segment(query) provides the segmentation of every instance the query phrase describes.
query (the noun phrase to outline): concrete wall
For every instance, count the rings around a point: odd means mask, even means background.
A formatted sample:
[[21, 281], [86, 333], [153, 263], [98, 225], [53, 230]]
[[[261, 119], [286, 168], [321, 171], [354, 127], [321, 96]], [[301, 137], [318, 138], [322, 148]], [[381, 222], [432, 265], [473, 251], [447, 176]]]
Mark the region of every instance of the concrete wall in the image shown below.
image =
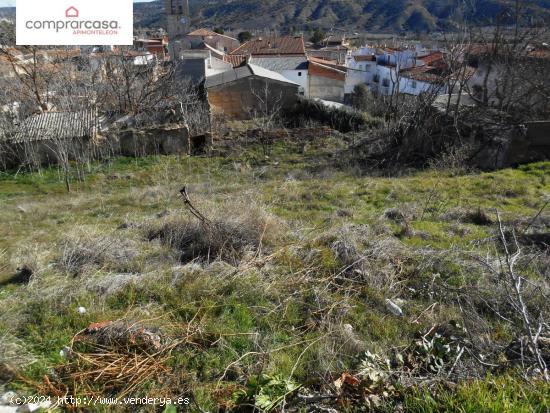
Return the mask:
[[115, 152], [121, 155], [128, 156], [144, 156], [154, 154], [161, 154], [165, 155], [174, 154], [184, 154], [189, 153], [189, 132], [187, 127], [155, 127], [157, 128], [123, 130], [110, 137], [115, 142]]
[[208, 100], [213, 114], [222, 114], [233, 119], [251, 119], [251, 112], [258, 111], [262, 111], [260, 100], [257, 95], [261, 97], [265, 94], [266, 83], [268, 87], [269, 99], [274, 104], [277, 100], [280, 107], [287, 107], [296, 102], [299, 88], [298, 85], [290, 84], [256, 76], [250, 76], [232, 82], [212, 87], [208, 89]]
[[439, 94], [443, 94], [447, 93], [447, 87], [444, 85], [431, 84], [431, 83], [420, 81], [419, 80], [415, 81], [413, 79], [402, 77], [400, 77], [399, 88], [399, 92], [412, 95], [419, 95], [425, 92], [436, 92]]
[[309, 97], [313, 99], [320, 99], [343, 103], [344, 99], [345, 81], [346, 77], [345, 73], [341, 73], [338, 71], [316, 64], [310, 63], [309, 68]]
[[184, 45], [189, 48], [192, 49], [200, 48], [204, 42], [206, 44], [222, 52], [229, 53], [239, 47], [240, 45], [239, 41], [230, 37], [222, 35], [202, 36], [194, 36], [187, 35], [184, 39]]
[[302, 94], [307, 97], [309, 96], [308, 72], [307, 68], [303, 70], [288, 70], [276, 71], [289, 80], [300, 85]]

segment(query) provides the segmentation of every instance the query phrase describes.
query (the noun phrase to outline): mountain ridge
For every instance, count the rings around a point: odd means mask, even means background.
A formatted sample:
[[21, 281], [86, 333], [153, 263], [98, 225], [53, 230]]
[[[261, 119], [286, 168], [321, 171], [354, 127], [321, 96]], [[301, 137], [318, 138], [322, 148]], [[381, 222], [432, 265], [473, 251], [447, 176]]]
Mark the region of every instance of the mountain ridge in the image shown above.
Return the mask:
[[[458, 22], [465, 21], [480, 25], [492, 25], [499, 15], [504, 17], [504, 23], [512, 23], [515, 0], [479, 0], [475, 2], [459, 0], [274, 0], [190, 0], [193, 24], [197, 26], [214, 27], [222, 27], [227, 30], [245, 30], [278, 29], [284, 32], [295, 30], [306, 30], [318, 27], [327, 30], [332, 28], [350, 30], [392, 32], [406, 31], [429, 32], [439, 30], [453, 30], [458, 26]], [[163, 0], [157, 0], [147, 3], [134, 3], [134, 18], [136, 27], [165, 27]], [[550, 0], [533, 0], [522, 14], [530, 16], [530, 23], [534, 23], [535, 19], [546, 22], [550, 21]], [[13, 18], [15, 14], [15, 7], [0, 7], [0, 18]], [[522, 1], [523, 6], [528, 2]]]
[[[515, 4], [514, 0], [478, 0], [473, 7], [464, 5], [469, 1], [452, 0], [267, 0], [190, 0], [193, 23], [198, 26], [215, 27], [219, 26], [229, 30], [254, 30], [267, 28], [288, 31], [292, 29], [301, 30], [319, 27], [324, 29], [337, 28], [362, 31], [415, 31], [428, 32], [436, 30], [451, 30], [457, 27], [457, 22], [464, 20], [481, 25], [493, 24], [497, 16], [505, 16], [504, 23], [510, 23]], [[136, 23], [145, 26], [164, 24], [162, 17], [163, 2], [158, 0], [150, 3], [139, 3], [134, 5]], [[548, 21], [550, 14], [550, 0], [537, 0], [532, 2], [524, 12]]]

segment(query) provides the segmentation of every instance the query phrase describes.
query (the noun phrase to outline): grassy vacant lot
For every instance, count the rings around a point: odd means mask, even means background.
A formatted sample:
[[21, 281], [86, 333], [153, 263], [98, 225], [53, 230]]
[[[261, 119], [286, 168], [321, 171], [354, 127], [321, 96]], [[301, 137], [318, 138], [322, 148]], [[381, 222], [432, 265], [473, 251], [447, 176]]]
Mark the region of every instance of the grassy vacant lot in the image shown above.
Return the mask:
[[[489, 173], [454, 174], [440, 170], [414, 171], [391, 177], [344, 167], [339, 151], [344, 145], [334, 137], [315, 142], [276, 142], [266, 157], [260, 145], [241, 145], [220, 156], [123, 158], [92, 166], [84, 182], [75, 183], [73, 193], [66, 193], [55, 168], [38, 173], [3, 174], [0, 178], [0, 374], [11, 389], [31, 393], [90, 395], [192, 395], [203, 410], [247, 410], [254, 404], [264, 410], [295, 409], [309, 396], [332, 394], [340, 397], [317, 402], [343, 410], [362, 410], [451, 411], [548, 411], [548, 388], [530, 369], [528, 381], [505, 355], [506, 346], [518, 337], [521, 321], [502, 304], [501, 318], [489, 311], [504, 300], [505, 288], [496, 284], [480, 261], [500, 254], [495, 242], [495, 208], [507, 227], [526, 228], [543, 205], [550, 190], [550, 162]], [[93, 344], [72, 338], [92, 323], [118, 320], [156, 336], [153, 350], [143, 343], [97, 340]], [[525, 247], [530, 254], [523, 271], [535, 283], [548, 276], [547, 256], [535, 241]], [[185, 185], [193, 205], [207, 220], [194, 217], [177, 192]], [[540, 215], [527, 232], [548, 233], [547, 210]], [[527, 305], [547, 311], [549, 304], [533, 295]], [[136, 379], [137, 364], [138, 357], [150, 370]], [[398, 316], [388, 308], [388, 298], [404, 312]], [[65, 346], [72, 347], [69, 356], [59, 354]]]

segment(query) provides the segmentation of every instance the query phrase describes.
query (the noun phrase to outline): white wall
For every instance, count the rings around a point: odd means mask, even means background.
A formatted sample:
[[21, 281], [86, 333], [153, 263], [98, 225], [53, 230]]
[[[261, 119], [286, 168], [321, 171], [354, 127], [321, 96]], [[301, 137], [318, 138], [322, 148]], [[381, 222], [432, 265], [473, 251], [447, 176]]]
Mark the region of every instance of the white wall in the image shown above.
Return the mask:
[[430, 83], [411, 79], [404, 77], [400, 77], [399, 88], [400, 92], [412, 95], [418, 95], [425, 92], [432, 92], [437, 90], [437, 94], [442, 94], [446, 93], [446, 87], [443, 85], [434, 85]]
[[358, 62], [353, 59], [347, 63], [348, 70], [346, 78], [345, 89], [345, 93], [348, 94], [352, 93], [356, 85], [365, 84], [370, 86], [373, 82], [373, 78], [376, 73], [376, 62], [368, 61], [364, 61]]
[[210, 55], [205, 61], [205, 77], [207, 78], [210, 76], [227, 71], [234, 70], [231, 64], [223, 61], [217, 58]]
[[276, 71], [289, 80], [300, 85], [301, 91], [303, 91], [305, 96], [309, 98], [309, 90], [308, 73], [308, 69], [302, 70], [288, 70]]

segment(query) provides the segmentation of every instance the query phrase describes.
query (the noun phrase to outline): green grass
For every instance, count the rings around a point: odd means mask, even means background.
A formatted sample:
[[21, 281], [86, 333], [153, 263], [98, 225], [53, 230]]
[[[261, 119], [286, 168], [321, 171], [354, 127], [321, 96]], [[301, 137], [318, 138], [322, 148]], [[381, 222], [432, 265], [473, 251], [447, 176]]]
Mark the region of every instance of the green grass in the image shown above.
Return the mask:
[[[228, 156], [120, 158], [93, 165], [84, 182], [72, 182], [73, 191], [67, 194], [55, 168], [36, 173], [0, 174], [0, 252], [0, 283], [0, 329], [22, 339], [38, 361], [23, 372], [36, 381], [52, 367], [63, 363], [58, 351], [79, 331], [92, 322], [129, 317], [158, 320], [159, 325], [181, 326], [196, 321], [214, 345], [199, 349], [189, 345], [174, 353], [171, 365], [195, 383], [192, 390], [206, 410], [229, 401], [232, 391], [243, 384], [235, 378], [257, 373], [293, 375], [295, 380], [306, 381], [322, 373], [336, 374], [356, 367], [363, 353], [343, 348], [334, 333], [343, 323], [353, 325], [356, 336], [374, 350], [407, 345], [425, 325], [412, 324], [408, 318], [394, 318], [384, 310], [385, 289], [374, 286], [341, 285], [343, 290], [327, 287], [329, 278], [341, 272], [342, 264], [331, 248], [337, 229], [348, 224], [368, 224], [372, 231], [394, 237], [408, 249], [476, 249], [476, 242], [492, 235], [493, 227], [452, 221], [443, 216], [452, 209], [481, 209], [493, 217], [497, 208], [507, 222], [533, 217], [544, 203], [544, 196], [550, 192], [550, 161], [496, 172], [453, 176], [431, 170], [411, 172], [400, 177], [366, 176], [333, 166], [333, 154], [342, 144], [335, 140], [305, 144], [277, 142], [267, 158], [258, 147], [244, 147]], [[258, 205], [280, 220], [285, 235], [270, 246], [266, 236], [265, 255], [274, 254], [267, 263], [236, 269], [228, 265], [203, 266], [196, 272], [188, 267], [180, 268], [175, 251], [145, 239], [141, 225], [167, 210], [174, 214], [185, 214], [178, 190], [184, 185], [207, 217], [220, 205]], [[434, 398], [423, 392], [407, 395], [403, 402], [409, 411], [520, 411], [549, 402], [542, 396], [542, 387], [533, 390], [513, 378], [493, 383], [489, 381], [462, 383], [455, 392], [441, 392]], [[126, 266], [118, 262], [89, 267], [79, 279], [64, 273], [58, 265], [64, 239], [77, 228], [131, 240], [140, 253]], [[116, 292], [104, 295], [89, 290], [88, 284], [130, 271], [143, 277]], [[417, 261], [404, 259], [400, 283], [420, 290], [431, 279], [434, 268], [419, 269]], [[439, 272], [449, 285], [461, 286], [470, 275], [452, 262], [439, 262]], [[18, 268], [29, 263], [38, 273], [37, 287], [9, 284]], [[430, 304], [424, 296], [409, 299], [407, 314], [419, 314]], [[404, 223], [384, 218], [386, 209], [407, 211], [408, 231], [404, 231]], [[444, 303], [434, 322], [458, 315], [458, 309]], [[236, 364], [220, 387], [216, 383], [226, 367], [248, 352], [254, 353]], [[75, 309], [84, 305], [89, 311], [83, 317]], [[175, 282], [174, 271], [182, 272]]]
[[540, 413], [547, 412], [550, 407], [550, 386], [542, 382], [522, 383], [520, 378], [506, 377], [489, 377], [484, 380], [476, 380], [459, 385], [453, 392], [448, 389], [437, 389], [433, 392], [422, 390], [406, 396], [403, 402], [404, 411], [414, 413], [449, 413], [453, 412], [466, 413]]

